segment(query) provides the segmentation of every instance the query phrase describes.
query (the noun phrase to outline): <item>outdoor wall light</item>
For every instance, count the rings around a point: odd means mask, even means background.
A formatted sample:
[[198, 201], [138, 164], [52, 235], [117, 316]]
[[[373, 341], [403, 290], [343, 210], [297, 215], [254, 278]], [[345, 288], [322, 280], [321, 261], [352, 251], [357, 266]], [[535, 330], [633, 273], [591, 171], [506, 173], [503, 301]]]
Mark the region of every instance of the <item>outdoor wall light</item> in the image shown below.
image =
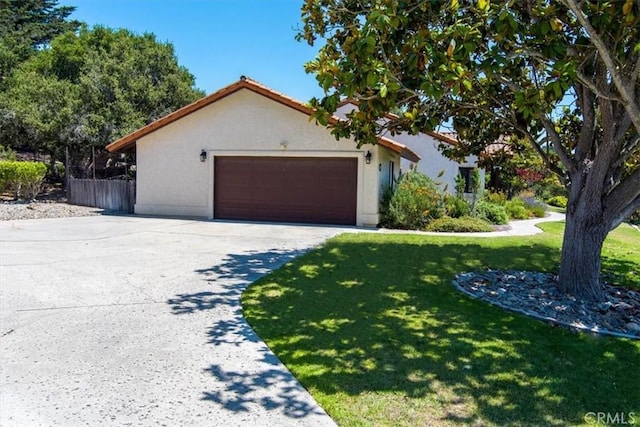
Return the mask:
[[370, 164], [372, 159], [372, 153], [370, 151], [367, 151], [366, 155], [365, 153], [365, 162], [366, 164]]
[[202, 148], [200, 155], [200, 160], [201, 162], [205, 162], [207, 158], [207, 152], [203, 149]]

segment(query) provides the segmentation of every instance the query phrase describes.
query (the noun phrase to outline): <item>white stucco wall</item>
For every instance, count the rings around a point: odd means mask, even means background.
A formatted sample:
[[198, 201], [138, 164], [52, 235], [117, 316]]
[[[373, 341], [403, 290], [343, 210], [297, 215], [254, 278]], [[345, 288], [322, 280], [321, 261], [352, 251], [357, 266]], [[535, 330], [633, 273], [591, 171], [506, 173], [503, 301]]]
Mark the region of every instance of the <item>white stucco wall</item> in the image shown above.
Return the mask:
[[[438, 146], [441, 142], [429, 135], [425, 134], [412, 135], [405, 133], [394, 136], [394, 140], [408, 146], [422, 158], [415, 166], [417, 170], [423, 173], [439, 183], [441, 189], [450, 193], [455, 193], [455, 180], [459, 172], [459, 167], [466, 167], [477, 168], [477, 159], [474, 155], [466, 157], [464, 162], [459, 163], [451, 160], [446, 157], [438, 150]], [[412, 163], [403, 159], [401, 163], [403, 172], [408, 171]], [[481, 181], [481, 188], [484, 188], [484, 169], [479, 169]], [[438, 177], [441, 172], [442, 176]]]
[[[406, 159], [402, 158], [400, 162], [400, 167], [403, 173], [407, 172], [413, 167], [439, 183], [441, 189], [451, 193], [455, 193], [455, 180], [459, 172], [459, 167], [477, 167], [477, 156], [468, 156], [464, 162], [459, 163], [451, 160], [446, 157], [438, 150], [438, 146], [441, 142], [429, 135], [422, 133], [415, 135], [404, 132], [403, 133], [388, 137], [399, 143], [405, 145], [422, 158], [417, 164]], [[339, 108], [336, 113], [339, 117], [344, 118], [346, 114], [354, 109], [355, 105], [347, 103]], [[484, 179], [485, 171], [479, 168], [481, 179], [481, 188], [484, 188]], [[438, 176], [442, 171], [442, 176], [438, 178]]]
[[[137, 140], [137, 197], [135, 212], [141, 214], [187, 216], [214, 218], [213, 196], [214, 156], [277, 156], [312, 157], [358, 157], [358, 191], [356, 221], [358, 225], [376, 225], [379, 221], [380, 174], [384, 175], [377, 167], [383, 158], [387, 163], [393, 154], [387, 148], [366, 146], [358, 149], [355, 144], [347, 140], [336, 141], [327, 129], [310, 121], [307, 115], [246, 89], [242, 89]], [[373, 153], [372, 164], [365, 164], [364, 155], [368, 150]], [[208, 152], [207, 162], [200, 162], [199, 155], [202, 149]]]

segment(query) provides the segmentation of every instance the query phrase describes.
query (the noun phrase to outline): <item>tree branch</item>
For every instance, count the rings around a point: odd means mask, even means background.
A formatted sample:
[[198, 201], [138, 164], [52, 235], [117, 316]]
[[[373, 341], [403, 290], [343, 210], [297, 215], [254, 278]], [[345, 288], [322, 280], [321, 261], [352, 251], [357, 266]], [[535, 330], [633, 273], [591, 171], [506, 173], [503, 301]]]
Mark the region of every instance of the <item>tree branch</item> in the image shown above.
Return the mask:
[[634, 87], [640, 76], [640, 56], [639, 54], [634, 68], [631, 75], [631, 83]]
[[616, 66], [607, 47], [594, 28], [588, 18], [577, 4], [575, 0], [561, 0], [576, 16], [578, 20], [588, 34], [592, 44], [594, 45], [606, 67], [620, 95], [622, 103], [629, 114], [636, 129], [640, 133], [640, 108], [634, 99], [634, 92], [633, 85], [625, 83]]
[[613, 225], [611, 229], [623, 222], [625, 218], [639, 208], [638, 201], [640, 197], [640, 168], [637, 168], [634, 172], [616, 186], [606, 197], [604, 202], [605, 212], [605, 218], [610, 218]]
[[640, 209], [640, 196], [638, 196], [624, 209], [623, 209], [618, 217], [614, 219], [609, 229], [614, 229], [628, 218], [635, 212]]
[[554, 124], [541, 112], [538, 117], [543, 125], [547, 134], [553, 145], [554, 149], [558, 155], [561, 162], [565, 165], [571, 176], [576, 172], [578, 168], [576, 163], [570, 156], [563, 145], [558, 134], [555, 130]]
[[580, 82], [586, 86], [599, 97], [602, 98], [623, 103], [622, 99], [609, 93], [605, 93], [594, 84], [589, 77], [585, 75], [581, 70], [577, 70], [577, 75]]
[[556, 164], [552, 163], [548, 156], [529, 132], [525, 132], [525, 136], [529, 141], [531, 145], [537, 153], [542, 159], [546, 166], [554, 173], [558, 176], [563, 185], [567, 185], [567, 177], [565, 171], [560, 168]]
[[594, 136], [596, 124], [595, 112], [593, 108], [594, 104], [593, 94], [587, 86], [583, 85], [575, 88], [575, 90], [583, 117], [583, 125], [580, 131], [575, 157], [577, 162], [581, 162], [589, 153], [594, 142]]
[[636, 138], [632, 139], [622, 147], [620, 155], [616, 164], [617, 166], [621, 166], [634, 152], [640, 144], [640, 136], [636, 136]]

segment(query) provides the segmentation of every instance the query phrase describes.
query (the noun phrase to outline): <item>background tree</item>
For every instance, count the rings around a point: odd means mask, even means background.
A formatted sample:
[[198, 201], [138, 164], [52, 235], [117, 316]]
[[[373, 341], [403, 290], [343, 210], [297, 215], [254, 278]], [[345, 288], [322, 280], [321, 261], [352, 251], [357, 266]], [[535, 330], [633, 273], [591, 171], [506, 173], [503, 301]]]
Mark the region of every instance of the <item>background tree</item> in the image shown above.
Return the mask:
[[[549, 171], [542, 159], [534, 149], [527, 142], [512, 136], [508, 138], [502, 138], [497, 142], [486, 147], [484, 152], [480, 154], [478, 165], [486, 170], [488, 177], [486, 181], [488, 189], [493, 192], [503, 193], [510, 197], [522, 192], [533, 192], [536, 197], [544, 201], [555, 196], [566, 196], [566, 190], [559, 180], [557, 175]], [[554, 154], [551, 147], [548, 145], [543, 148], [553, 163], [558, 163], [557, 158], [553, 158]]]
[[[67, 149], [71, 154], [74, 167], [86, 170], [93, 149], [103, 150], [108, 143], [145, 125], [203, 96], [202, 92], [194, 88], [194, 77], [183, 67], [179, 66], [172, 44], [158, 42], [153, 34], [136, 35], [126, 30], [117, 30], [101, 27], [90, 29], [83, 27], [78, 33], [68, 32], [54, 39], [49, 48], [39, 51], [17, 67], [9, 78], [6, 90], [0, 94], [0, 105], [12, 115], [12, 120], [0, 127], [0, 131], [5, 138], [12, 133], [3, 131], [10, 125], [25, 131], [30, 148], [51, 155], [51, 164], [63, 158]], [[2, 141], [7, 146], [25, 141], [23, 139]]]
[[[80, 22], [68, 18], [75, 8], [67, 6], [57, 6], [58, 0], [0, 0], [0, 94], [7, 89], [6, 83], [8, 78], [18, 66], [40, 50], [48, 47], [54, 37], [68, 31], [75, 31], [80, 27]], [[32, 136], [30, 130], [20, 121], [15, 112], [4, 105], [0, 102], [0, 144], [15, 146], [28, 146]]]
[[68, 19], [76, 8], [68, 6], [57, 6], [58, 0], [0, 0], [0, 84], [10, 74], [17, 65], [27, 59], [39, 49], [46, 47], [54, 37], [69, 31], [76, 31], [80, 25], [79, 21]]
[[[337, 137], [352, 136], [360, 143], [375, 143], [375, 134], [405, 130], [413, 132], [432, 130], [450, 118], [461, 139], [460, 152], [477, 154], [504, 133], [523, 138], [567, 188], [569, 198], [559, 277], [561, 289], [590, 301], [604, 298], [600, 277], [600, 254], [605, 235], [640, 207], [640, 167], [629, 160], [637, 154], [640, 141], [640, 1], [568, 0], [478, 1], [358, 0], [306, 0], [302, 8], [303, 29], [298, 37], [312, 44], [320, 37], [325, 43], [315, 60], [305, 65], [325, 90], [324, 98], [311, 100], [321, 124], [333, 112], [342, 96], [359, 100], [359, 109], [332, 130]], [[399, 119], [385, 122], [377, 120], [394, 108], [404, 112]], [[542, 148], [549, 144], [553, 147], [554, 157]], [[559, 108], [571, 102], [571, 110]]]

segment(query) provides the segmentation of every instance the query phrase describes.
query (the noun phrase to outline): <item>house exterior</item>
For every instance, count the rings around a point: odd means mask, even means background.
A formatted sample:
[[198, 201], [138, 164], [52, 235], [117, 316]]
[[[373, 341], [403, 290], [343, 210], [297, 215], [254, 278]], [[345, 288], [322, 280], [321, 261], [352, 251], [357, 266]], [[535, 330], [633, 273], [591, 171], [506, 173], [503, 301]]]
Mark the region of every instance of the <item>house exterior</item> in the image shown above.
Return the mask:
[[[449, 133], [429, 132], [412, 135], [407, 132], [403, 132], [393, 136], [392, 140], [409, 148], [421, 158], [417, 163], [409, 159], [401, 159], [400, 166], [402, 173], [414, 168], [437, 182], [442, 190], [451, 193], [455, 193], [455, 179], [460, 173], [465, 179], [467, 184], [465, 190], [469, 190], [470, 175], [474, 169], [478, 168], [477, 164], [478, 160], [476, 156], [469, 156], [459, 163], [449, 159], [439, 151], [438, 146], [442, 144], [450, 144], [455, 145], [457, 141], [455, 133]], [[338, 117], [343, 118], [358, 106], [355, 102], [347, 100], [341, 103], [336, 113]], [[480, 189], [484, 188], [485, 171], [479, 168], [480, 178]]]
[[108, 145], [107, 150], [114, 153], [136, 151], [136, 214], [200, 217], [214, 219], [341, 224], [375, 227], [380, 222], [380, 200], [383, 192], [397, 177], [403, 161], [418, 163], [420, 157], [413, 150], [396, 141], [380, 137], [377, 145], [358, 148], [355, 142], [348, 140], [337, 141], [324, 126], [318, 126], [310, 117], [313, 111], [302, 103], [270, 89], [246, 77], [158, 120]]

